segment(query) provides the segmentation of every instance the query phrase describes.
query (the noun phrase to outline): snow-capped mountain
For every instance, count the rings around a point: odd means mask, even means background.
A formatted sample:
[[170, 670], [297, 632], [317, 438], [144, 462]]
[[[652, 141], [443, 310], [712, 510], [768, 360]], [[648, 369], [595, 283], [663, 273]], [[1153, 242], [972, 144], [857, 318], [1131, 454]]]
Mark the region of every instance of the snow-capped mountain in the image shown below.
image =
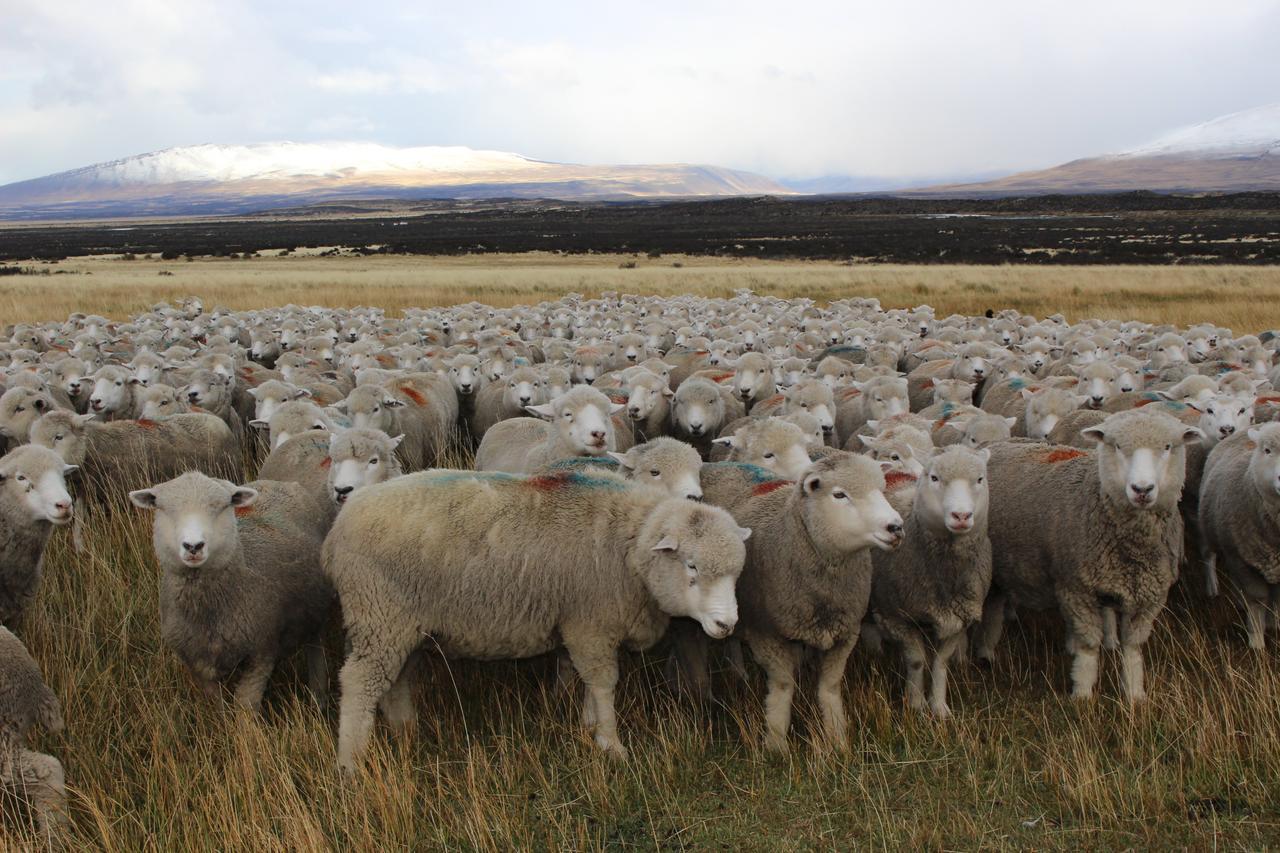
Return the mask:
[[1176, 130], [1151, 142], [1116, 153], [1076, 160], [1048, 169], [1020, 173], [981, 183], [932, 187], [922, 192], [937, 196], [996, 195], [1109, 192], [1139, 190], [1170, 192], [1213, 192], [1280, 191], [1280, 102], [1215, 118], [1207, 122]]
[[715, 167], [683, 164], [600, 166], [552, 163], [511, 153], [455, 147], [396, 147], [360, 142], [314, 143], [281, 142], [245, 145], [202, 145], [174, 148], [98, 164], [0, 187], [0, 218], [226, 214], [349, 198], [503, 198], [606, 199], [750, 195], [787, 193], [784, 187], [762, 176]]

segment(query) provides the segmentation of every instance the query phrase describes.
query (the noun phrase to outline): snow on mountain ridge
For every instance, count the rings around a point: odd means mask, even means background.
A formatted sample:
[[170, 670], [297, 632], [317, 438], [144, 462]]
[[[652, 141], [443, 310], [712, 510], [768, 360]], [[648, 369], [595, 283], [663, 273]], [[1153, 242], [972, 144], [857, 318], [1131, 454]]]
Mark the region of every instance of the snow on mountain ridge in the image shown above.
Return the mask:
[[1198, 155], [1231, 154], [1268, 154], [1280, 156], [1280, 102], [1218, 117], [1209, 121], [1174, 131], [1148, 144], [1121, 152], [1116, 157], [1140, 157], [1182, 154]]
[[74, 170], [63, 174], [90, 178], [106, 184], [138, 184], [248, 180], [284, 180], [297, 177], [344, 177], [401, 172], [434, 172], [454, 174], [535, 171], [545, 163], [506, 152], [475, 150], [460, 146], [427, 146], [400, 148], [364, 142], [306, 143], [279, 142], [242, 145], [209, 144], [166, 149]]

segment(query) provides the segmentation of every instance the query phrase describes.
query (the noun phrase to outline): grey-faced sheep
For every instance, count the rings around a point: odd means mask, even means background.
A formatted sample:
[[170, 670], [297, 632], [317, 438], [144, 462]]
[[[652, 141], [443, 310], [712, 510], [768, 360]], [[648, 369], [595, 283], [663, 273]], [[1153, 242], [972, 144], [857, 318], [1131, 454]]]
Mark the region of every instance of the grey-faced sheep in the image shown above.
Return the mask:
[[76, 468], [45, 447], [26, 444], [0, 458], [0, 600], [0, 623], [15, 627], [35, 596], [42, 575], [44, 551], [54, 526], [68, 525], [73, 520], [73, 503], [65, 482], [65, 476]]
[[1200, 439], [1201, 431], [1160, 412], [1137, 410], [1115, 414], [1083, 434], [1098, 443], [1095, 453], [1029, 443], [1004, 443], [993, 446], [989, 463], [991, 538], [993, 550], [993, 582], [984, 613], [978, 658], [992, 659], [1008, 602], [1031, 609], [1058, 608], [1065, 619], [1069, 650], [1073, 651], [1072, 696], [1081, 699], [1092, 697], [1097, 678], [1099, 649], [1113, 617], [1117, 620], [1125, 696], [1132, 702], [1145, 699], [1142, 648], [1177, 576], [1183, 553], [1183, 521], [1177, 506], [1185, 476], [1185, 445]]
[[617, 732], [614, 704], [618, 647], [645, 648], [660, 639], [671, 616], [693, 616], [715, 637], [727, 636], [738, 619], [733, 590], [744, 559], [743, 540], [750, 534], [722, 510], [632, 486], [615, 474], [570, 472], [526, 478], [490, 473], [435, 471], [410, 475], [359, 491], [341, 512], [323, 548], [324, 569], [339, 593], [350, 651], [340, 676], [342, 694], [338, 755], [339, 766], [351, 772], [367, 743], [378, 703], [393, 725], [409, 725], [413, 716], [404, 664], [425, 639], [449, 656], [490, 659], [527, 657], [565, 647], [588, 690], [583, 715], [601, 749], [619, 756], [626, 754]]
[[482, 471], [505, 471], [511, 473], [531, 473], [561, 458], [576, 456], [600, 455], [617, 448], [612, 415], [624, 408], [623, 404], [613, 403], [602, 392], [588, 386], [579, 386], [549, 403], [529, 408], [536, 418], [517, 418], [500, 421], [487, 432], [476, 453], [476, 469]]
[[[901, 648], [906, 672], [906, 698], [912, 710], [928, 710], [941, 719], [951, 716], [947, 700], [947, 663], [966, 638], [968, 628], [980, 620], [991, 580], [991, 544], [987, 534], [989, 492], [985, 481], [988, 450], [973, 451], [963, 448], [950, 448], [929, 459], [927, 471], [916, 488], [913, 507], [905, 523], [903, 543], [895, 552], [873, 552], [872, 606], [879, 629]], [[924, 667], [930, 670], [930, 691], [927, 701], [924, 691]]]
[[59, 701], [44, 681], [37, 665], [19, 639], [0, 625], [0, 784], [26, 798], [35, 813], [41, 829], [47, 835], [54, 832], [64, 821], [65, 781], [62, 764], [54, 757], [27, 749], [27, 737], [37, 726], [55, 734], [63, 729], [63, 719]]
[[335, 598], [332, 587], [320, 570], [319, 551], [325, 528], [301, 484], [262, 480], [243, 487], [191, 471], [173, 480], [129, 493], [134, 505], [154, 512], [153, 544], [162, 572], [160, 595], [161, 633], [209, 697], [218, 696], [221, 686], [233, 680], [236, 703], [256, 711], [276, 664], [300, 647], [306, 647], [310, 686], [321, 705], [327, 698], [327, 667], [319, 638]]

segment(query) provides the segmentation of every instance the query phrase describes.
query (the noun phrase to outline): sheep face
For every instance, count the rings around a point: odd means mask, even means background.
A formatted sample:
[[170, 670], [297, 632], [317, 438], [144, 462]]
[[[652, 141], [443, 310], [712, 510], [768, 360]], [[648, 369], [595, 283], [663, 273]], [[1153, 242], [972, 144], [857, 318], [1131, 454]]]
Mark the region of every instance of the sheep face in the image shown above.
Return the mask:
[[24, 387], [12, 387], [0, 397], [0, 434], [20, 444], [28, 441], [31, 428], [35, 421], [44, 414], [54, 410], [55, 406], [51, 397], [42, 391]]
[[542, 396], [543, 384], [542, 379], [535, 370], [525, 367], [517, 369], [507, 377], [504, 393], [504, 402], [507, 407], [522, 411], [526, 406], [539, 404], [543, 402]]
[[231, 392], [231, 387], [226, 377], [212, 370], [199, 370], [193, 379], [183, 390], [190, 404], [195, 406], [216, 411], [221, 409], [228, 403]]
[[834, 398], [831, 388], [818, 380], [805, 380], [786, 391], [786, 404], [785, 408], [787, 413], [802, 411], [812, 415], [819, 423], [825, 435], [831, 435], [834, 430]]
[[853, 379], [853, 367], [851, 363], [835, 356], [828, 356], [819, 363], [816, 369], [816, 374], [819, 379], [834, 390], [848, 384]]
[[[905, 414], [909, 409], [909, 399], [906, 379], [882, 377], [857, 385], [865, 401], [866, 411], [869, 420], [883, 421], [900, 414]], [[973, 388], [967, 381], [959, 380], [970, 387], [970, 396]]]
[[354, 492], [364, 487], [385, 481], [400, 474], [400, 467], [395, 455], [395, 450], [404, 438], [403, 434], [390, 438], [380, 431], [361, 429], [352, 429], [330, 436], [329, 449], [330, 464], [328, 480], [330, 498], [338, 505], [345, 503]]
[[84, 362], [77, 358], [66, 358], [54, 365], [53, 370], [53, 376], [58, 385], [74, 400], [84, 399], [82, 392], [87, 397], [87, 386], [86, 380], [87, 367]]
[[714, 443], [732, 447], [735, 451], [732, 458], [736, 461], [752, 464], [770, 471], [782, 479], [796, 480], [811, 466], [808, 452], [809, 438], [797, 425], [775, 418], [771, 418], [746, 426], [735, 435], [716, 439]]
[[248, 389], [247, 393], [255, 399], [255, 418], [264, 421], [268, 421], [282, 405], [290, 401], [310, 396], [309, 392], [278, 380], [268, 380], [257, 387]]
[[746, 353], [735, 363], [735, 375], [732, 383], [734, 392], [743, 401], [763, 399], [771, 390], [773, 385], [771, 368], [767, 358], [757, 353]]
[[820, 540], [839, 553], [848, 553], [872, 546], [886, 551], [896, 548], [902, 541], [903, 519], [889, 504], [884, 494], [885, 481], [879, 465], [866, 457], [849, 456], [816, 463], [802, 478], [799, 491], [803, 505], [804, 525], [815, 542]]
[[384, 388], [378, 385], [360, 385], [351, 391], [345, 401], [345, 407], [354, 428], [378, 430], [389, 433], [393, 428], [395, 416], [395, 410], [404, 406], [404, 402], [391, 394]]
[[985, 529], [989, 495], [986, 479], [986, 465], [991, 453], [985, 449], [974, 451], [964, 448], [952, 447], [933, 457], [928, 465], [928, 475], [922, 479], [916, 491], [913, 511], [932, 529], [944, 528], [954, 535], [966, 535], [975, 529]]
[[870, 458], [879, 463], [885, 473], [902, 472], [918, 478], [923, 474], [924, 464], [916, 458], [914, 448], [907, 442], [891, 438], [881, 438], [864, 436], [861, 441], [868, 450]]
[[332, 424], [321, 408], [312, 403], [304, 401], [293, 401], [281, 406], [273, 415], [270, 421], [252, 420], [249, 425], [257, 429], [269, 429], [269, 442], [272, 449], [278, 447], [292, 437], [311, 430], [319, 430], [328, 431], [332, 430]]
[[574, 353], [570, 363], [571, 377], [574, 384], [590, 384], [608, 369], [608, 360], [602, 352], [594, 349], [580, 349]]
[[700, 480], [702, 461], [696, 450], [690, 445], [671, 439], [658, 439], [652, 442], [634, 447], [625, 453], [611, 453], [632, 480], [661, 489], [672, 497], [698, 501], [702, 499]]
[[139, 419], [154, 420], [189, 411], [189, 408], [177, 389], [165, 384], [158, 384], [148, 388], [139, 395], [140, 408]]
[[1206, 445], [1214, 445], [1219, 441], [1248, 428], [1252, 421], [1253, 408], [1251, 399], [1245, 399], [1229, 394], [1219, 394], [1207, 400], [1187, 403], [1201, 414], [1198, 425], [1204, 434]]
[[[933, 404], [948, 403], [955, 405], [968, 405], [972, 403], [974, 387], [971, 383], [957, 379], [939, 379], [934, 381], [933, 392]], [[877, 414], [874, 419], [879, 419], [886, 416]], [[902, 412], [894, 412], [891, 414], [899, 414]]]
[[1259, 495], [1268, 503], [1280, 502], [1280, 424], [1271, 422], [1249, 430], [1248, 438], [1256, 445], [1250, 457], [1249, 474]]
[[739, 527], [728, 513], [722, 509], [681, 500], [667, 500], [655, 507], [643, 529], [640, 547], [648, 549], [642, 573], [647, 587], [662, 610], [670, 615], [694, 618], [709, 636], [720, 640], [732, 633], [738, 618], [735, 586], [745, 560], [745, 542], [751, 533], [749, 529]]
[[79, 415], [69, 411], [55, 410], [35, 421], [31, 428], [30, 439], [32, 444], [54, 450], [64, 461], [77, 465], [83, 463], [87, 450], [87, 441], [85, 437], [88, 423], [96, 418], [91, 414]]
[[989, 371], [989, 362], [984, 348], [978, 347], [966, 347], [954, 361], [951, 372], [952, 378], [962, 379], [969, 382], [980, 382]]
[[102, 416], [123, 411], [129, 408], [132, 402], [132, 390], [130, 385], [135, 381], [128, 371], [119, 367], [109, 366], [100, 369], [94, 376], [93, 390], [90, 396], [90, 411], [97, 415]]
[[1115, 503], [1125, 502], [1137, 510], [1172, 507], [1178, 500], [1185, 477], [1185, 445], [1203, 439], [1203, 433], [1197, 427], [1190, 427], [1163, 413], [1132, 410], [1113, 415], [1099, 425], [1083, 430], [1081, 434], [1097, 442], [1097, 463], [1103, 493]]
[[1040, 441], [1044, 440], [1062, 418], [1083, 404], [1088, 399], [1057, 388], [1046, 388], [1036, 391], [1023, 388], [1022, 395], [1026, 403], [1025, 421], [1027, 437]]
[[189, 472], [173, 480], [145, 489], [130, 492], [130, 499], [138, 507], [154, 511], [153, 541], [155, 552], [163, 564], [178, 564], [189, 569], [200, 568], [212, 560], [217, 562], [239, 547], [235, 509], [251, 506], [258, 496], [256, 490], [213, 479], [195, 472]]
[[1096, 361], [1082, 368], [1078, 368], [1074, 371], [1080, 380], [1076, 390], [1086, 398], [1086, 404], [1089, 408], [1098, 409], [1110, 398], [1118, 392], [1119, 371], [1106, 362]]
[[658, 407], [663, 397], [669, 400], [675, 395], [666, 382], [659, 377], [650, 375], [650, 377], [638, 377], [632, 385], [628, 395], [627, 410], [628, 416], [633, 420], [639, 421], [647, 419]]
[[458, 355], [448, 362], [448, 375], [458, 395], [469, 396], [478, 390], [480, 382], [480, 363], [477, 357], [469, 355]]
[[132, 376], [138, 385], [148, 388], [151, 384], [163, 381], [165, 362], [162, 358], [152, 353], [140, 353], [131, 361]]
[[527, 411], [550, 422], [558, 432], [562, 441], [573, 450], [575, 455], [600, 455], [607, 452], [612, 435], [611, 415], [623, 409], [625, 405], [611, 403], [607, 396], [594, 389], [579, 387], [547, 404], [527, 407]]
[[5, 490], [10, 500], [24, 507], [34, 522], [46, 522], [60, 526], [70, 523], [73, 517], [73, 503], [66, 487], [65, 476], [76, 469], [75, 465], [67, 464], [62, 457], [48, 448], [29, 445], [14, 450], [0, 459], [0, 487]]
[[724, 422], [725, 413], [724, 402], [717, 387], [709, 381], [700, 379], [690, 379], [681, 384], [674, 396], [672, 405], [673, 417], [676, 424], [682, 432], [694, 437], [714, 434]]

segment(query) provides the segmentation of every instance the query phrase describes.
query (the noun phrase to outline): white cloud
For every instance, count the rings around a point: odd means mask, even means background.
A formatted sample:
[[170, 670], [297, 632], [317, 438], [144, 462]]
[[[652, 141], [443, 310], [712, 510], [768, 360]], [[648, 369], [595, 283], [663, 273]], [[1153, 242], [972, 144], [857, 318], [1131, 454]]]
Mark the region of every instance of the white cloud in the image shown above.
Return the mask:
[[790, 3], [654, 0], [643, 8], [582, 2], [465, 4], [288, 0], [266, 5], [242, 0], [58, 0], [2, 0], [4, 23], [0, 33], [0, 183], [169, 145], [206, 141], [359, 137], [400, 144], [456, 144], [510, 150], [549, 160], [595, 162], [695, 161], [797, 177], [831, 173], [896, 176], [964, 174], [1039, 166], [1141, 143], [1172, 128], [1275, 100], [1274, 81], [1280, 78], [1280, 7], [1272, 0], [1233, 0], [1210, 7], [1188, 0], [1082, 0], [1054, 5], [1008, 0]]

